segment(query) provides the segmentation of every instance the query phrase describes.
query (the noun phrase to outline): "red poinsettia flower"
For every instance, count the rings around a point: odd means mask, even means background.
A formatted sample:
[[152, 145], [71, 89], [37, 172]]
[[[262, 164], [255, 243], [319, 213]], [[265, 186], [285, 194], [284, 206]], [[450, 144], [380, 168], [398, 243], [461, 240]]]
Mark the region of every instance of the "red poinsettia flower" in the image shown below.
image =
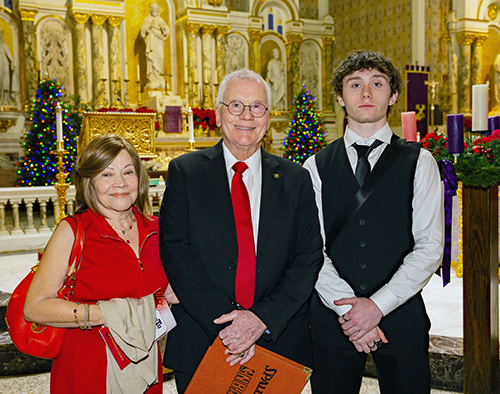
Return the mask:
[[464, 129], [469, 130], [472, 128], [472, 118], [464, 118]]
[[215, 111], [211, 109], [192, 108], [193, 116], [193, 122], [194, 126], [200, 126], [204, 129], [208, 129], [213, 130], [217, 127], [216, 124], [216, 118]]
[[[155, 113], [156, 111], [152, 109], [145, 107], [140, 107], [135, 110], [135, 111], [131, 108], [122, 108], [118, 109], [113, 107], [109, 108], [101, 108], [96, 111], [101, 112], [126, 112], [147, 113]], [[159, 130], [160, 126], [159, 122], [155, 121], [155, 130]]]

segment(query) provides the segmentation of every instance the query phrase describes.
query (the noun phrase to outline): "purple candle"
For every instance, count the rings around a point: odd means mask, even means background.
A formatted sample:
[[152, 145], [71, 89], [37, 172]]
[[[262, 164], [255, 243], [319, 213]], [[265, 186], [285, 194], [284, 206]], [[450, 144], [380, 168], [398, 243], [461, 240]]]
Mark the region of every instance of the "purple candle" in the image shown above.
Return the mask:
[[448, 153], [453, 154], [458, 154], [463, 153], [464, 149], [464, 129], [463, 114], [458, 114], [454, 115], [447, 115], [447, 149]]
[[500, 129], [500, 116], [496, 115], [498, 116], [494, 116], [488, 117], [488, 130], [489, 134], [498, 129]]

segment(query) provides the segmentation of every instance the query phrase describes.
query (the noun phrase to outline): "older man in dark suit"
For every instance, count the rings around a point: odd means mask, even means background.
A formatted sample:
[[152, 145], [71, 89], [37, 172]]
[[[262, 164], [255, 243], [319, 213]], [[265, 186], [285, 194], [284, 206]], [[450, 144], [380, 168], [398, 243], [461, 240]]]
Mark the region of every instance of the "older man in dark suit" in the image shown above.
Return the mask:
[[308, 325], [309, 300], [322, 262], [322, 246], [314, 194], [309, 174], [298, 165], [264, 151], [260, 146], [269, 125], [270, 92], [267, 83], [257, 74], [248, 70], [240, 70], [227, 75], [221, 83], [217, 99], [217, 123], [222, 129], [223, 139], [212, 148], [181, 156], [170, 163], [160, 215], [160, 250], [165, 270], [180, 303], [172, 307], [178, 325], [168, 335], [164, 366], [174, 369], [178, 391], [183, 393], [208, 347], [218, 335], [226, 346], [227, 360], [232, 365], [250, 360], [257, 344], [303, 364], [310, 365], [310, 339]]

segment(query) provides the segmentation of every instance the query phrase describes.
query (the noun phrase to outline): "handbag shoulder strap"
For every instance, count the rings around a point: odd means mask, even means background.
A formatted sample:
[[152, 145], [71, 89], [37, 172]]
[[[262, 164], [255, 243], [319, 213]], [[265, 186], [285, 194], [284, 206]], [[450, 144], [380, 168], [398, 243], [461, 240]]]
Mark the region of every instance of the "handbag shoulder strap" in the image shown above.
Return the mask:
[[68, 219], [70, 218], [74, 220], [76, 225], [75, 238], [73, 245], [72, 250], [69, 261], [71, 262], [69, 266], [73, 266], [78, 270], [80, 260], [79, 258], [83, 249], [84, 239], [84, 234], [83, 227], [79, 221], [75, 216], [69, 216]]
[[398, 138], [395, 142], [390, 144], [387, 150], [378, 161], [366, 181], [351, 200], [347, 206], [338, 217], [328, 232], [326, 238], [325, 247], [327, 252], [331, 247], [346, 224], [356, 213], [366, 201], [373, 191], [381, 178], [405, 146], [406, 144], [406, 140], [402, 138]]
[[83, 255], [83, 251], [84, 241], [85, 235], [82, 223], [78, 220], [76, 216], [69, 216], [74, 219], [76, 224], [76, 228], [75, 239], [70, 257], [70, 268], [69, 270], [70, 274], [66, 277], [65, 281], [65, 285], [62, 289], [67, 288], [67, 293], [65, 298], [72, 300], [73, 298], [73, 289], [75, 285], [76, 281], [76, 274], [80, 267], [81, 262]]

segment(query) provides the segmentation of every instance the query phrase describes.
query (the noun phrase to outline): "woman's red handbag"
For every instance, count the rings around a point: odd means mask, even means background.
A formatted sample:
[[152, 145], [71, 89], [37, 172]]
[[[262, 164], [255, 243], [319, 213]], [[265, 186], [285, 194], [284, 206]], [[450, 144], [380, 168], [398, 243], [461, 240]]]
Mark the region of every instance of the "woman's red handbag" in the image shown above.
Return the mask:
[[[30, 271], [14, 290], [8, 304], [5, 318], [11, 339], [15, 346], [22, 352], [32, 356], [49, 359], [53, 359], [59, 354], [62, 344], [66, 328], [58, 328], [25, 321], [23, 312], [26, 296], [39, 263], [30, 269]], [[70, 258], [73, 269], [68, 271], [71, 273], [66, 277], [63, 285], [58, 292], [59, 298], [73, 301], [73, 288], [75, 284], [76, 274], [81, 262], [84, 240], [84, 232], [75, 217], [77, 231]]]

